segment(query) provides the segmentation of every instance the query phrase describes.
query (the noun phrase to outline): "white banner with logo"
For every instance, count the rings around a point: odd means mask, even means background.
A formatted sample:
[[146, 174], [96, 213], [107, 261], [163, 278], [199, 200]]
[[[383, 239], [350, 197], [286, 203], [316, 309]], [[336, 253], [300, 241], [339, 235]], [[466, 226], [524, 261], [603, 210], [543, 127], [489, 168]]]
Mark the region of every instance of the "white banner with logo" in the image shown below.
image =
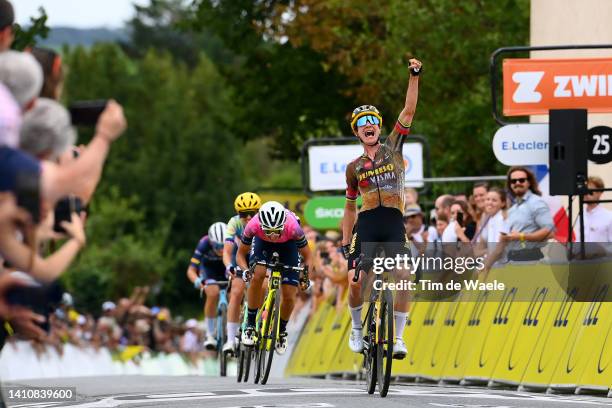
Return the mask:
[[[355, 144], [351, 145], [310, 146], [308, 151], [309, 157], [309, 170], [310, 190], [315, 191], [342, 190], [346, 189], [346, 166], [351, 162], [363, 154], [363, 146]], [[409, 180], [422, 180], [424, 175], [423, 168], [423, 147], [421, 143], [409, 143], [404, 143], [403, 150], [404, 161], [406, 166], [405, 178], [407, 187], [422, 187], [424, 183], [411, 181]]]
[[548, 164], [549, 154], [549, 128], [548, 124], [518, 124], [514, 125], [506, 125], [496, 131], [493, 141], [493, 150], [496, 157], [500, 162], [507, 166], [524, 165], [535, 165]]

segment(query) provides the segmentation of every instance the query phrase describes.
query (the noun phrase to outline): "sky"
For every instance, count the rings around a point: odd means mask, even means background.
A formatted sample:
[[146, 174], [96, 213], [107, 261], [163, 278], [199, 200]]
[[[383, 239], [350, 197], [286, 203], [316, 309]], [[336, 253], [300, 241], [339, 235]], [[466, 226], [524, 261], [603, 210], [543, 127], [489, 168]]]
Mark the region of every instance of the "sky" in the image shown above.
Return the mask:
[[19, 24], [29, 24], [29, 16], [39, 16], [38, 10], [40, 6], [44, 7], [48, 16], [47, 26], [67, 26], [80, 28], [103, 27], [115, 28], [122, 27], [127, 20], [133, 15], [133, 3], [142, 4], [148, 4], [149, 0], [11, 0], [15, 10], [16, 20]]

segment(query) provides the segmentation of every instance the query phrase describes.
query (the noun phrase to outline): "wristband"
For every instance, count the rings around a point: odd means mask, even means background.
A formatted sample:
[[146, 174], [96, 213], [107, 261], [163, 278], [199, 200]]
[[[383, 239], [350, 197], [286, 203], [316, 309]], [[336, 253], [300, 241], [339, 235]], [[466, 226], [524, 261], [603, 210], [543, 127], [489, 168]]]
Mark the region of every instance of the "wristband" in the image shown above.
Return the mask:
[[343, 255], [346, 260], [348, 260], [350, 252], [350, 244], [345, 244], [347, 245], [343, 245], [342, 248]]
[[524, 242], [525, 240], [525, 233], [520, 232], [522, 233], [519, 234], [519, 238], [520, 242]]
[[412, 68], [410, 68], [410, 72], [411, 76], [419, 76], [423, 69], [422, 65], [421, 67], [416, 69]]
[[199, 277], [194, 281], [194, 288], [196, 289], [200, 289], [202, 281], [202, 279], [203, 278]]

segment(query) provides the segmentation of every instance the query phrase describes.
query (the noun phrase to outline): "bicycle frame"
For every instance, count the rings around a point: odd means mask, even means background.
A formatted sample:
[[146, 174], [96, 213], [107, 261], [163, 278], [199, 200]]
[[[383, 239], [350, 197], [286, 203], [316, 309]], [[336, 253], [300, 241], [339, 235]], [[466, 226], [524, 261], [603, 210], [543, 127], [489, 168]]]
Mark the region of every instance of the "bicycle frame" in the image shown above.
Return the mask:
[[[382, 311], [382, 307], [380, 307], [383, 290], [381, 289], [374, 289], [370, 300], [371, 304], [376, 305], [376, 316], [375, 323], [376, 321], [375, 340], [374, 338], [376, 344], [383, 344], [379, 337], [380, 333], [380, 323], [382, 319], [381, 315]], [[389, 281], [389, 271], [384, 271], [381, 275], [383, 284], [387, 284]], [[396, 333], [395, 327], [395, 323], [394, 319], [390, 322], [393, 327], [393, 333]], [[393, 336], [393, 344], [395, 344], [395, 336]], [[394, 307], [393, 301], [390, 306]]]
[[[259, 338], [263, 339], [265, 335], [264, 330], [265, 324], [265, 320], [268, 316], [263, 316], [264, 311], [268, 311], [272, 309], [274, 299], [277, 294], [277, 292], [280, 288], [282, 281], [282, 276], [280, 270], [272, 270], [271, 275], [268, 279], [268, 288], [266, 296], [263, 304], [258, 311], [257, 318], [257, 322], [262, 322], [261, 327], [257, 327], [257, 331], [259, 334]], [[265, 350], [269, 350], [270, 340], [268, 340], [265, 346]], [[275, 337], [278, 337], [279, 331], [278, 326], [275, 334], [274, 332]]]

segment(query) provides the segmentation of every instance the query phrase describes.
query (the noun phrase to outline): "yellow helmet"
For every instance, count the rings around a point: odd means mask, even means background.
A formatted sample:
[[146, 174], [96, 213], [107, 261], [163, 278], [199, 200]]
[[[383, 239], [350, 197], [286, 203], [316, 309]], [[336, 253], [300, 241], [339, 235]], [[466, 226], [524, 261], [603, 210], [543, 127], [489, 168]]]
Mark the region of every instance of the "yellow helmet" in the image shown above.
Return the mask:
[[355, 126], [358, 119], [364, 116], [370, 115], [374, 116], [379, 119], [381, 128], [382, 126], [382, 117], [376, 107], [372, 105], [363, 105], [354, 109], [351, 118], [351, 128], [355, 130]]
[[249, 211], [258, 210], [261, 206], [261, 198], [257, 194], [250, 192], [246, 192], [237, 196], [234, 203], [235, 210], [238, 212], [245, 211]]

